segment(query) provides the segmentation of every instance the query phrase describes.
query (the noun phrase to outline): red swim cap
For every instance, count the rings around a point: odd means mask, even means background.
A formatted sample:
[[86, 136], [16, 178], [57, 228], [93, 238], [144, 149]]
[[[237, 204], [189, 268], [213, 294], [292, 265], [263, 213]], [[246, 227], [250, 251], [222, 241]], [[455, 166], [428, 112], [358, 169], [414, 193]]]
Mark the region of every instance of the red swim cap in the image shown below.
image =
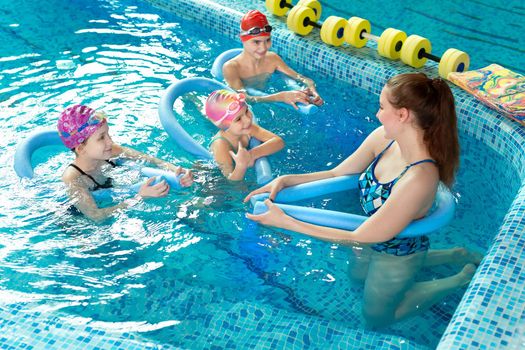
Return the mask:
[[[246, 13], [241, 20], [241, 32], [247, 31], [253, 28], [259, 28], [263, 29], [265, 26], [269, 25], [267, 18], [264, 14], [257, 10], [251, 10]], [[240, 35], [241, 41], [244, 42], [253, 38], [260, 36], [270, 36], [270, 32], [263, 31], [256, 35]]]

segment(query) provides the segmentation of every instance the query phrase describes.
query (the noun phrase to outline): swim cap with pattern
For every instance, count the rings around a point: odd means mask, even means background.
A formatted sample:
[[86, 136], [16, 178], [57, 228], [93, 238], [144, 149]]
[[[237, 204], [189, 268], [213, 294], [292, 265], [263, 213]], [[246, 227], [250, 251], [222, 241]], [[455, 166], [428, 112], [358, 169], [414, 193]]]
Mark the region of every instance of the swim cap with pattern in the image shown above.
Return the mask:
[[60, 138], [66, 147], [73, 149], [78, 146], [86, 140], [106, 122], [106, 116], [101, 112], [97, 112], [93, 109], [84, 105], [75, 105], [65, 109], [60, 115], [57, 125]]
[[227, 90], [223, 89], [221, 90], [217, 90], [211, 93], [207, 99], [205, 106], [205, 112], [208, 119], [218, 127], [222, 129], [227, 129], [231, 124], [231, 123], [238, 113], [246, 106], [245, 95]]

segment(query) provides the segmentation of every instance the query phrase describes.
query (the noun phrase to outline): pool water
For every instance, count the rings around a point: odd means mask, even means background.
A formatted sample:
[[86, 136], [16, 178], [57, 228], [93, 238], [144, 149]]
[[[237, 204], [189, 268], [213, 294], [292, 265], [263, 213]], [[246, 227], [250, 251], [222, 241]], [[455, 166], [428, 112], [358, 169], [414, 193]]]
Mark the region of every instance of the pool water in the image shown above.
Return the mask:
[[[0, 39], [11, 44], [0, 47], [0, 134], [1, 152], [0, 193], [3, 198], [0, 220], [0, 288], [4, 304], [28, 303], [29, 309], [62, 314], [70, 324], [88, 324], [106, 329], [141, 332], [158, 344], [170, 344], [187, 348], [202, 348], [210, 345], [244, 347], [250, 344], [273, 345], [270, 334], [293, 330], [302, 344], [322, 347], [328, 337], [314, 332], [329, 323], [337, 332], [329, 335], [333, 342], [357, 331], [367, 336], [379, 333], [364, 329], [360, 311], [362, 286], [349, 281], [347, 274], [348, 249], [289, 232], [257, 227], [243, 217], [249, 208], [240, 201], [255, 185], [253, 173], [244, 184], [229, 183], [206, 162], [197, 162], [177, 147], [162, 129], [156, 112], [159, 96], [170, 83], [188, 76], [208, 76], [212, 61], [220, 52], [239, 45], [175, 16], [137, 1], [98, 1], [90, 3], [53, 0], [46, 3], [14, 3], [0, 0], [1, 21]], [[54, 127], [59, 111], [72, 103], [85, 103], [105, 110], [109, 116], [110, 130], [115, 141], [196, 170], [197, 184], [168, 198], [151, 200], [100, 224], [68, 214], [58, 177], [72, 159], [72, 154], [53, 147], [36, 152], [36, 179], [19, 181], [11, 167], [16, 144], [36, 128]], [[327, 102], [318, 115], [304, 116], [282, 108], [257, 105], [254, 109], [262, 125], [282, 136], [288, 145], [270, 160], [276, 174], [329, 169], [349, 155], [378, 124], [374, 117], [379, 97], [306, 71], [318, 84], [318, 89]], [[499, 155], [472, 138], [461, 134], [461, 170], [453, 190], [459, 204], [455, 220], [445, 229], [431, 236], [433, 248], [464, 246], [483, 252], [488, 248], [520, 184], [515, 171]], [[379, 337], [399, 336], [422, 346], [435, 347], [462, 295], [461, 290], [421, 315], [380, 331]], [[175, 104], [188, 131], [204, 141], [214, 132], [199, 114], [202, 97], [189, 97]], [[313, 201], [311, 205], [359, 211], [355, 192]], [[423, 272], [422, 279], [438, 278], [454, 273], [459, 267], [445, 267]], [[60, 22], [60, 31], [50, 24]]]

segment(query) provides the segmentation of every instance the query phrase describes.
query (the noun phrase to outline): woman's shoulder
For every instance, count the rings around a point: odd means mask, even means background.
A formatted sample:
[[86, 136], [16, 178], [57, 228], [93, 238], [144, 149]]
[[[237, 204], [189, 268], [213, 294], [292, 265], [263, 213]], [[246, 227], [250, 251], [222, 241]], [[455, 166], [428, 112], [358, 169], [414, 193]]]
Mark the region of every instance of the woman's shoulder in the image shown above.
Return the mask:
[[367, 137], [363, 143], [363, 145], [371, 151], [376, 156], [384, 150], [393, 140], [388, 139], [384, 136], [386, 136], [385, 131], [382, 125], [371, 132]]

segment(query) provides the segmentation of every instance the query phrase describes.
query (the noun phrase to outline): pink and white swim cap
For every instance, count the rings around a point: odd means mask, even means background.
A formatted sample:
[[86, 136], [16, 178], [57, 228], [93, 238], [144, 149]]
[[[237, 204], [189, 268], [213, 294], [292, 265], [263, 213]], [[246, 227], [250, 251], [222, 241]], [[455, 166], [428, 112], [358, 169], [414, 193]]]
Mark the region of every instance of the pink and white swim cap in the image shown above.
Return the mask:
[[86, 140], [106, 122], [106, 116], [101, 112], [97, 112], [93, 109], [84, 105], [75, 105], [65, 109], [60, 115], [57, 126], [60, 137], [65, 146], [71, 149], [74, 149]]
[[208, 119], [218, 127], [222, 129], [227, 129], [231, 124], [231, 123], [238, 113], [240, 111], [246, 106], [246, 99], [244, 94], [223, 89], [221, 90], [217, 90], [211, 93], [207, 99], [205, 106], [205, 112]]

